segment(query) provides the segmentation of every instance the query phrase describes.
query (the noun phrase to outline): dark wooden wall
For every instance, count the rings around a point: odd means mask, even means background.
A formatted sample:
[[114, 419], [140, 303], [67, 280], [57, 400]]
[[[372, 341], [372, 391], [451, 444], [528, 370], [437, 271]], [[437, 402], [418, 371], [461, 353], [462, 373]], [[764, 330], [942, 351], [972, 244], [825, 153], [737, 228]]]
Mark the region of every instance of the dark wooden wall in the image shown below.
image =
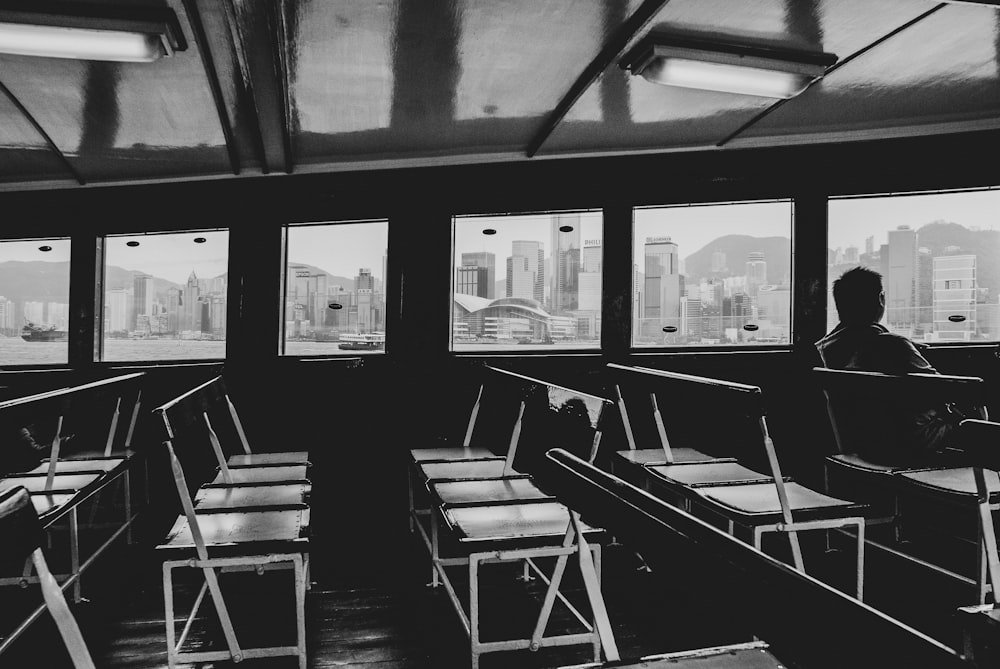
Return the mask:
[[[479, 165], [200, 180], [187, 182], [0, 193], [4, 222], [0, 237], [73, 236], [70, 370], [83, 375], [112, 372], [108, 366], [93, 362], [95, 253], [101, 234], [221, 227], [230, 229], [229, 303], [226, 378], [257, 450], [309, 449], [314, 463], [314, 526], [321, 540], [328, 537], [336, 563], [357, 568], [353, 575], [373, 574], [398, 559], [406, 534], [406, 449], [460, 433], [474, 396], [475, 371], [485, 361], [546, 378], [600, 390], [606, 361], [631, 362], [762, 385], [770, 412], [771, 428], [787, 471], [809, 482], [820, 482], [819, 455], [833, 448], [821, 395], [811, 386], [808, 371], [817, 361], [811, 344], [824, 334], [826, 313], [826, 198], [831, 195], [992, 186], [1000, 184], [999, 132], [781, 148], [565, 160], [539, 160]], [[630, 352], [631, 210], [636, 205], [794, 197], [794, 345], [774, 350]], [[560, 208], [602, 208], [604, 212], [604, 286], [602, 350], [577, 354], [457, 355], [448, 352], [452, 214], [548, 210]], [[387, 354], [365, 357], [363, 366], [351, 369], [338, 360], [309, 361], [278, 357], [282, 225], [289, 222], [389, 218]], [[929, 356], [944, 372], [980, 374], [995, 383], [998, 363], [993, 346], [953, 346], [935, 348]], [[162, 387], [182, 386], [192, 369], [179, 367], [173, 384], [169, 364], [156, 367]], [[16, 389], [18, 378], [38, 380], [8, 367], [0, 382]]]

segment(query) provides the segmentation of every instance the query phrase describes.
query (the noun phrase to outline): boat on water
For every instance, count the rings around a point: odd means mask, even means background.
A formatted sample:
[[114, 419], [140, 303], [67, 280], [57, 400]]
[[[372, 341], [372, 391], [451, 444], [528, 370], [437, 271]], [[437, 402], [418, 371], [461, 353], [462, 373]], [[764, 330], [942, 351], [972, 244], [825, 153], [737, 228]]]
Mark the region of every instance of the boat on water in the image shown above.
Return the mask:
[[338, 348], [346, 350], [380, 350], [384, 347], [385, 337], [385, 333], [365, 333], [361, 334], [344, 334], [340, 335], [340, 342]]
[[31, 322], [28, 322], [22, 329], [21, 337], [24, 341], [35, 342], [41, 342], [64, 341], [68, 339], [68, 331], [64, 330], [60, 330], [54, 325], [37, 325]]

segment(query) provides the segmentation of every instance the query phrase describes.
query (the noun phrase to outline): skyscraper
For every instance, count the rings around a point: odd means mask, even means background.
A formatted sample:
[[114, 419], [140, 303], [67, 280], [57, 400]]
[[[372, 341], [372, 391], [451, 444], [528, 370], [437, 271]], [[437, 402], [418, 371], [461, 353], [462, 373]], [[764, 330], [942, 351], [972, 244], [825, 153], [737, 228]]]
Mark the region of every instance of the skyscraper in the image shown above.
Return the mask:
[[666, 325], [679, 326], [682, 287], [678, 261], [678, 245], [671, 241], [670, 237], [647, 237], [645, 244], [644, 256], [645, 260], [643, 334], [658, 335], [661, 328]]
[[141, 316], [152, 316], [153, 294], [153, 276], [140, 272], [136, 272], [133, 278], [133, 297], [132, 301], [133, 305], [131, 316], [131, 325], [132, 329], [136, 329]]
[[562, 214], [553, 216], [551, 223], [551, 253], [552, 275], [550, 285], [550, 293], [551, 313], [556, 314], [577, 309], [578, 303], [578, 276], [580, 268], [580, 214]]
[[474, 295], [491, 299], [495, 299], [495, 254], [488, 252], [474, 252], [470, 253], [462, 253], [461, 257], [462, 267], [476, 267], [483, 271], [478, 274], [477, 285], [477, 292], [473, 293], [463, 293]]
[[532, 259], [521, 255], [512, 255], [506, 259], [506, 296], [511, 297], [529, 299], [535, 299], [535, 281], [536, 275], [530, 268]]
[[599, 312], [601, 303], [601, 287], [602, 245], [601, 240], [585, 240], [581, 258], [581, 270], [578, 276], [578, 310]]
[[888, 232], [888, 274], [885, 278], [886, 310], [886, 319], [890, 329], [901, 330], [910, 330], [915, 322], [915, 295], [917, 274], [916, 270], [917, 254], [917, 232], [904, 224], [895, 229]]
[[[522, 257], [526, 259], [526, 271], [532, 275], [532, 287], [530, 295], [521, 294], [515, 295], [522, 297], [529, 297], [536, 300], [540, 304], [544, 304], [545, 280], [544, 246], [541, 242], [526, 240], [514, 240], [512, 244], [512, 257]], [[515, 296], [511, 291], [508, 285], [507, 296]]]
[[933, 340], [952, 340], [969, 341], [976, 333], [976, 299], [977, 287], [975, 254], [933, 257]]
[[750, 252], [748, 256], [746, 264], [747, 292], [751, 298], [755, 301], [760, 287], [767, 284], [767, 274], [766, 263], [763, 252]]
[[711, 260], [711, 271], [716, 273], [726, 271], [727, 267], [726, 263], [727, 259], [725, 253], [721, 251], [716, 251], [712, 253]]
[[202, 331], [203, 306], [201, 302], [201, 292], [196, 274], [192, 271], [185, 285], [182, 300], [180, 327], [182, 331], [191, 331], [198, 332]]
[[129, 304], [130, 290], [127, 288], [118, 288], [107, 291], [105, 308], [106, 312], [106, 320], [105, 327], [108, 332], [126, 332], [129, 328], [131, 322], [129, 318]]

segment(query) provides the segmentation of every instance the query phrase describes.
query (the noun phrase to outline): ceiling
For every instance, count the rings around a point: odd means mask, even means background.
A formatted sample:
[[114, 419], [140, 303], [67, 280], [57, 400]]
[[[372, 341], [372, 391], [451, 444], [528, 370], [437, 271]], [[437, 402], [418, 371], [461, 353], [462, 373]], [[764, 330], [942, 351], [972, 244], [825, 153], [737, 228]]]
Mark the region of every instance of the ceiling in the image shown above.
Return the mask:
[[[1000, 129], [1000, 1], [938, 3], [916, 0], [116, 0], [125, 5], [168, 5], [177, 15], [188, 49], [152, 63], [117, 63], [0, 55], [0, 186], [3, 190], [221, 176], [333, 171], [433, 164], [457, 164], [646, 152], [712, 150]], [[838, 61], [803, 94], [786, 100], [660, 86], [632, 76], [617, 64], [622, 54], [651, 30], [696, 32], [752, 42], [834, 53]]]

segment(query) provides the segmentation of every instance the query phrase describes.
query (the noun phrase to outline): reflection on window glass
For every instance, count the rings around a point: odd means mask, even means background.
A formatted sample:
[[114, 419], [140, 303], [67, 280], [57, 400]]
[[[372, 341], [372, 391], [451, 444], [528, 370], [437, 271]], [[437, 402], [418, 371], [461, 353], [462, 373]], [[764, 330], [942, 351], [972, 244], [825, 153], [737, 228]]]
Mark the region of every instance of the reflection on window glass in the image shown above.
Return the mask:
[[0, 241], [0, 362], [6, 365], [37, 364], [66, 364], [68, 359], [69, 297], [70, 271], [70, 241], [66, 239], [40, 239], [34, 240]]
[[638, 208], [634, 212], [633, 285], [633, 346], [643, 346], [788, 344], [790, 340], [791, 298], [791, 247], [792, 203], [788, 201]]
[[600, 346], [602, 243], [602, 213], [594, 211], [520, 215], [470, 216], [454, 218], [452, 351], [542, 350], [596, 348]]
[[369, 221], [290, 225], [286, 231], [287, 259], [283, 305], [283, 354], [295, 356], [382, 353], [386, 344], [386, 291], [388, 221]]
[[973, 191], [836, 199], [829, 202], [828, 294], [827, 331], [831, 330], [839, 321], [832, 295], [832, 283], [845, 271], [860, 264], [881, 273], [887, 309], [882, 322], [889, 330], [917, 341], [934, 342], [1000, 340], [1000, 230], [995, 229], [1000, 223], [1000, 190]]
[[190, 359], [221, 359], [225, 357], [228, 263], [228, 232], [216, 230], [158, 234], [109, 236], [105, 240], [103, 327], [103, 361], [144, 361]]

